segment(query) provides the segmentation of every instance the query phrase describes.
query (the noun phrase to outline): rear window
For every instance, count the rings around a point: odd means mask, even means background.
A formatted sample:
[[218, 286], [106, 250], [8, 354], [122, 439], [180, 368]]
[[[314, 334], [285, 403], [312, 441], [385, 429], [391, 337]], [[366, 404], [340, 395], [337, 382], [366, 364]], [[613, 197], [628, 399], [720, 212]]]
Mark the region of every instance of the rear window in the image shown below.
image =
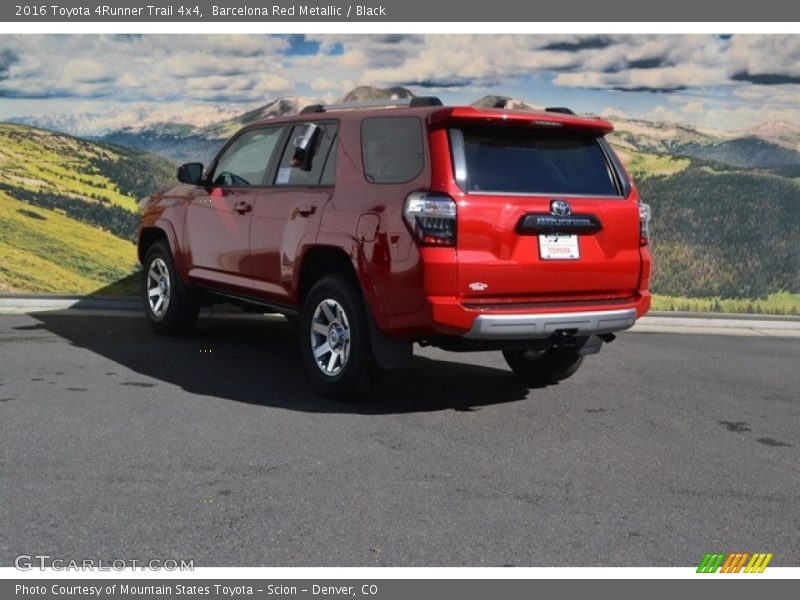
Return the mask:
[[422, 127], [420, 120], [415, 117], [378, 117], [365, 119], [362, 123], [362, 153], [364, 168], [364, 175], [368, 182], [388, 184], [409, 182], [420, 174], [424, 165], [424, 157]]
[[[496, 127], [466, 127], [450, 130], [454, 153], [463, 152], [463, 158], [454, 155], [457, 175], [463, 180], [458, 183], [468, 192], [478, 193], [485, 192], [559, 195], [589, 195], [618, 196], [619, 192], [606, 158], [596, 136], [582, 132], [548, 131], [519, 127]], [[459, 162], [464, 166], [460, 171]]]

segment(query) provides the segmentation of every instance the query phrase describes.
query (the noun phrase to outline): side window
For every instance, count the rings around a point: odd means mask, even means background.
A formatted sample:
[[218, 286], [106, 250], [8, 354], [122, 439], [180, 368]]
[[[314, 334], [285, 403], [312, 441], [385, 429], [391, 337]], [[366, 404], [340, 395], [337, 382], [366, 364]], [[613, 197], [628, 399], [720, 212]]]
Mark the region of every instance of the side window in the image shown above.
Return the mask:
[[271, 157], [281, 136], [282, 127], [269, 127], [246, 132], [239, 136], [225, 151], [217, 163], [213, 176], [213, 185], [236, 186], [258, 186], [263, 185], [266, 171]]
[[[321, 184], [323, 173], [326, 169], [326, 165], [329, 161], [328, 156], [336, 138], [337, 128], [337, 123], [317, 123], [319, 127], [313, 139], [309, 158], [310, 162], [306, 165], [310, 170], [305, 170], [296, 165], [295, 156], [295, 140], [304, 136], [307, 130], [308, 123], [300, 123], [294, 126], [281, 159], [275, 180], [275, 186], [316, 186]], [[330, 185], [332, 181], [324, 184]]]
[[334, 185], [336, 177], [336, 158], [338, 143], [338, 139], [334, 139], [331, 149], [329, 153], [321, 176], [320, 185], [327, 186]]
[[362, 154], [365, 178], [371, 183], [406, 183], [418, 176], [424, 167], [423, 135], [421, 121], [415, 117], [376, 117], [364, 119], [362, 123]]

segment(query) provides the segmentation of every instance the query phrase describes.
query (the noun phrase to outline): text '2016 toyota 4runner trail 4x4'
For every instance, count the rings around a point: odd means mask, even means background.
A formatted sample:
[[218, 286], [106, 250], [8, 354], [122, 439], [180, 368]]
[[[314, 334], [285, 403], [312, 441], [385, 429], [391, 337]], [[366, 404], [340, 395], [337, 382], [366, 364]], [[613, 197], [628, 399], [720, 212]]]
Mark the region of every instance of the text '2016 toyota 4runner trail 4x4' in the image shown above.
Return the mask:
[[545, 385], [571, 377], [583, 360], [648, 311], [650, 304], [649, 206], [640, 202], [635, 186], [603, 135], [613, 130], [609, 121], [556, 107], [537, 112], [444, 105], [431, 97], [381, 104], [310, 106], [297, 115], [246, 126], [226, 144], [206, 171], [200, 163], [185, 164], [177, 171], [181, 185], [147, 199], [138, 232], [138, 251], [145, 270], [144, 297], [147, 315], [157, 333], [185, 333], [195, 322], [200, 307], [220, 300], [267, 312], [280, 312], [299, 325], [301, 358], [313, 388], [324, 394], [342, 399], [363, 397], [381, 370], [409, 366], [414, 342], [455, 351], [500, 350], [514, 373], [530, 386]]

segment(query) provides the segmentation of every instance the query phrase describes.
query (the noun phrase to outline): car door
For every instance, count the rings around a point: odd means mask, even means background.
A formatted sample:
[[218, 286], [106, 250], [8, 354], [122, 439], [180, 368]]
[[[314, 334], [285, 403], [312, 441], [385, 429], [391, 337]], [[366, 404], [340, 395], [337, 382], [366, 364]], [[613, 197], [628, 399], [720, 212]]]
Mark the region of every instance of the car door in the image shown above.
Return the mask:
[[332, 193], [335, 181], [337, 123], [333, 121], [318, 122], [306, 161], [297, 161], [296, 144], [308, 134], [310, 123], [294, 123], [274, 173], [272, 186], [260, 191], [254, 206], [250, 237], [254, 284], [256, 290], [273, 302], [292, 305], [292, 282], [296, 261], [304, 245], [313, 243], [319, 230], [322, 210]]
[[189, 275], [194, 280], [233, 291], [250, 292], [253, 287], [253, 273], [250, 255], [250, 225], [257, 196], [264, 188], [270, 162], [282, 137], [283, 127], [278, 125], [244, 130], [228, 143], [210, 169], [204, 187], [197, 192], [187, 210], [185, 233], [189, 251]]

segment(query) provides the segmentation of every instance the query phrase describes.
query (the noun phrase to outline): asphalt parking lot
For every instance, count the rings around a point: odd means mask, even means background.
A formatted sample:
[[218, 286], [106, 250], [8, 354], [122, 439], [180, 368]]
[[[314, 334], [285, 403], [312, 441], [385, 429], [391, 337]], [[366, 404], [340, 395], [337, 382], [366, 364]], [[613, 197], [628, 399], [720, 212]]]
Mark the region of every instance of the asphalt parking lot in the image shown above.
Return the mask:
[[9, 566], [18, 553], [46, 553], [63, 558], [193, 558], [196, 566], [691, 566], [709, 551], [773, 552], [773, 566], [800, 566], [800, 338], [627, 332], [587, 361], [577, 376], [556, 386], [528, 391], [515, 380], [498, 353], [453, 354], [431, 349], [418, 350], [413, 369], [389, 375], [374, 401], [350, 406], [322, 399], [305, 388], [293, 327], [282, 320], [215, 318], [202, 321], [193, 336], [181, 339], [155, 337], [142, 317], [40, 313], [0, 316], [0, 565]]

